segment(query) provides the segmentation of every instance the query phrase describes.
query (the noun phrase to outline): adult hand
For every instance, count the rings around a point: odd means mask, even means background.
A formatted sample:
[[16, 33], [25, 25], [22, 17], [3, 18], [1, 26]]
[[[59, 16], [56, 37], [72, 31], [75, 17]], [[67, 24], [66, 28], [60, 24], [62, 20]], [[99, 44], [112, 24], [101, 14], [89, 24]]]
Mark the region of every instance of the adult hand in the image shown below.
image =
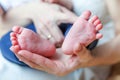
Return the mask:
[[72, 0], [42, 0], [42, 1], [50, 3], [55, 3], [63, 6], [69, 9], [70, 11], [73, 7], [73, 5]]
[[52, 56], [54, 57], [48, 58], [44, 57], [40, 55], [33, 53], [30, 52], [26, 50], [17, 50], [15, 46], [12, 46], [11, 49], [16, 55], [19, 59], [20, 60], [22, 61], [31, 67], [36, 69], [40, 70], [56, 75], [60, 76], [64, 76], [73, 71], [79, 68], [86, 67], [87, 65], [87, 67], [95, 64], [91, 64], [92, 62], [95, 63], [91, 60], [93, 60], [93, 57], [91, 56], [89, 51], [84, 48], [83, 51], [75, 55], [67, 55], [63, 54], [61, 50], [59, 49], [57, 49], [57, 51], [56, 55]]
[[64, 37], [61, 31], [58, 26], [60, 25], [58, 24], [65, 23], [73, 23], [76, 19], [78, 17], [71, 12], [65, 8], [61, 6], [54, 4], [50, 4], [41, 2], [37, 3], [39, 2], [33, 2], [31, 3], [27, 3], [21, 6], [16, 7], [9, 10], [7, 13], [3, 22], [5, 24], [3, 25], [9, 26], [7, 25], [12, 26], [16, 25], [25, 26], [31, 23], [32, 21], [35, 24], [38, 34], [40, 34], [43, 38], [48, 39], [56, 45], [56, 46], [62, 43], [64, 38]]
[[76, 19], [78, 17], [71, 12], [65, 8], [61, 6], [55, 4], [39, 3], [31, 3], [30, 6], [31, 7], [33, 8], [29, 10], [32, 11], [29, 13], [33, 13], [31, 15], [31, 19], [35, 25], [38, 33], [43, 37], [43, 38], [48, 39], [56, 45], [56, 46], [62, 44], [62, 43], [64, 39], [64, 37], [60, 29], [59, 30], [59, 25], [62, 23], [74, 23], [74, 22]]

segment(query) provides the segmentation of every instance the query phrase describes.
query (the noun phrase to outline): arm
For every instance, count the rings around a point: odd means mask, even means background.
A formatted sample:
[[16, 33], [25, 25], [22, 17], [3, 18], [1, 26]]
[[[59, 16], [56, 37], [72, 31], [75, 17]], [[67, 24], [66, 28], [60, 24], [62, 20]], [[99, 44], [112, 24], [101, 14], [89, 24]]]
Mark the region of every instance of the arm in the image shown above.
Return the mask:
[[[27, 14], [28, 9], [27, 11], [23, 6], [21, 7], [16, 7], [9, 10], [5, 13], [4, 17], [1, 17], [1, 22], [0, 22], [2, 26], [1, 26], [4, 31], [5, 32], [9, 31], [14, 25], [17, 25], [24, 26], [30, 23], [30, 19], [29, 18], [30, 14]], [[22, 14], [22, 15], [21, 16], [21, 14]]]
[[108, 7], [109, 12], [111, 16], [114, 21], [115, 25], [116, 35], [119, 35], [120, 31], [120, 9], [119, 11], [120, 5], [120, 0], [110, 0], [112, 1], [106, 0], [106, 3]]
[[0, 7], [0, 15], [1, 17], [4, 13], [4, 12], [1, 6]]
[[100, 65], [109, 65], [117, 63], [120, 61], [120, 50], [118, 49], [120, 46], [119, 42], [120, 40], [120, 36], [118, 36], [116, 37], [107, 43], [104, 44], [96, 48], [92, 51], [93, 57], [94, 57], [93, 60], [94, 63], [91, 64]]
[[106, 1], [108, 8], [110, 14], [113, 20], [114, 20], [115, 26], [116, 35], [115, 38], [108, 42], [96, 48], [92, 51], [92, 55], [93, 54], [95, 58], [94, 59], [95, 63], [98, 63], [98, 65], [102, 65], [106, 64], [110, 65], [108, 64], [114, 64], [120, 62], [120, 50], [118, 49], [120, 46], [120, 10], [118, 10], [120, 6], [119, 4], [120, 0], [110, 0], [112, 1], [107, 0]]
[[73, 5], [72, 0], [43, 0], [43, 1], [51, 3], [56, 3], [69, 9], [69, 10], [73, 9]]

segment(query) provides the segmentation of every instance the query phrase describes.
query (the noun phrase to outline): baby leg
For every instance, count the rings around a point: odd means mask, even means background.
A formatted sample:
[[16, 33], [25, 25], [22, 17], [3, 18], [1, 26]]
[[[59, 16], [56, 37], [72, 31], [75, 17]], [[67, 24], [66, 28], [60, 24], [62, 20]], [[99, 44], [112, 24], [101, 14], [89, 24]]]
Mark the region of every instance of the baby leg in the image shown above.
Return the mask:
[[56, 50], [54, 45], [47, 40], [46, 40], [42, 38], [37, 34], [31, 30], [25, 28], [19, 27], [13, 27], [13, 31], [10, 36], [11, 36], [11, 41], [13, 46], [19, 46], [19, 49], [22, 50], [27, 50], [34, 53], [42, 55], [46, 57], [50, 57], [50, 56], [54, 55], [55, 51]]
[[90, 19], [91, 13], [90, 11], [86, 11], [84, 12], [83, 13], [73, 25], [69, 32], [68, 33], [63, 43], [62, 48], [63, 52], [66, 54], [72, 54], [78, 52], [82, 49], [82, 46], [86, 47], [87, 46], [92, 42], [97, 39], [100, 39], [102, 36], [103, 35], [97, 32], [101, 29], [102, 29], [102, 25], [101, 22], [97, 16], [94, 16], [91, 18]]

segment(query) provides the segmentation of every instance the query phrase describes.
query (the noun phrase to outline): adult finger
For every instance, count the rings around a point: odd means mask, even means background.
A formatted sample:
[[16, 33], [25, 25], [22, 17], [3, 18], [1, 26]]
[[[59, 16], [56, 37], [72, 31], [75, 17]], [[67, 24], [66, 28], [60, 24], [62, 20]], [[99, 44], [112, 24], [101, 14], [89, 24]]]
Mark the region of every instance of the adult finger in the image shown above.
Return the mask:
[[81, 46], [79, 47], [83, 47], [81, 49], [75, 52], [74, 53], [78, 56], [80, 61], [82, 62], [86, 62], [90, 60], [91, 58], [92, 60], [92, 56], [90, 51], [85, 48], [87, 47]]
[[45, 2], [53, 3], [57, 3], [59, 1], [57, 0], [42, 0]]
[[[42, 69], [43, 71], [47, 71], [47, 72], [52, 73], [52, 72], [55, 72], [54, 70], [58, 68], [56, 68], [56, 64], [52, 61], [51, 60], [45, 57], [42, 56], [41, 55], [38, 55], [34, 53], [31, 53], [32, 52], [26, 51], [26, 50], [22, 50], [18, 52], [18, 55], [20, 55], [22, 57], [20, 58], [24, 62], [30, 66], [31, 66], [32, 68], [39, 69], [40, 68], [40, 71]], [[40, 67], [41, 67], [41, 68]]]
[[[59, 42], [59, 44], [62, 43], [63, 38], [64, 38], [59, 28], [57, 27], [59, 26], [55, 26], [51, 23], [56, 23], [49, 20], [45, 20], [44, 21], [42, 20], [41, 20], [37, 21], [39, 20], [34, 20], [34, 23], [37, 31], [42, 38], [43, 36], [43, 38], [48, 40], [52, 42], [53, 44], [58, 45]], [[57, 33], [57, 37], [56, 35]]]
[[19, 59], [20, 56], [17, 54], [19, 50], [18, 46], [11, 46], [10, 49], [17, 57]]
[[19, 60], [24, 62], [26, 64], [32, 68], [37, 69], [39, 68], [39, 70], [44, 70], [44, 68], [39, 65], [39, 66], [35, 63], [32, 62], [24, 57], [19, 55], [18, 53], [17, 55], [16, 55]]
[[[49, 39], [50, 34], [52, 36], [50, 32], [49, 31], [49, 30], [46, 26], [42, 20], [37, 21], [39, 20], [34, 20], [34, 22], [36, 29], [39, 34], [39, 36], [40, 34], [42, 38], [43, 37], [45, 39]], [[52, 39], [54, 42], [54, 37]]]
[[60, 6], [60, 8], [63, 13], [64, 14], [60, 16], [61, 20], [61, 22], [68, 23], [74, 23], [77, 19], [78, 18], [73, 12], [69, 10], [64, 7]]
[[62, 46], [63, 39], [64, 41], [64, 36], [58, 25], [54, 23], [52, 25], [52, 21], [51, 23], [48, 27], [50, 32], [53, 38], [54, 36], [55, 40], [55, 45], [59, 47], [61, 44]]

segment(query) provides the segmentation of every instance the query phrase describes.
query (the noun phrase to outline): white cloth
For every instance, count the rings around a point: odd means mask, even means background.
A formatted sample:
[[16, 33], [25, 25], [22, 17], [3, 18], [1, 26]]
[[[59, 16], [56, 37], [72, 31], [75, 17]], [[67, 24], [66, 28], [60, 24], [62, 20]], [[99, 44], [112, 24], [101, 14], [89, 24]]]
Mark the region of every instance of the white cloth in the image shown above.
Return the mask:
[[33, 1], [39, 1], [37, 0], [0, 0], [0, 4], [1, 4], [5, 11], [9, 10], [9, 9], [23, 4]]

